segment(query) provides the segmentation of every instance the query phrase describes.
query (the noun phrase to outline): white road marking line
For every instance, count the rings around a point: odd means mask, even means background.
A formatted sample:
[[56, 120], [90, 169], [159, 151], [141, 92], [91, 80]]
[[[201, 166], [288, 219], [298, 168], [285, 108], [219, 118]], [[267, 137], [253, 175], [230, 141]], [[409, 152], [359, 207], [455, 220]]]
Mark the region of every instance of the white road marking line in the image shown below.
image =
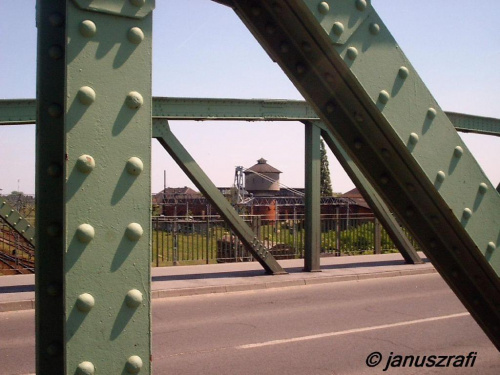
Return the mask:
[[370, 331], [389, 328], [423, 323], [436, 321], [466, 316], [471, 315], [467, 312], [463, 313], [460, 313], [448, 315], [415, 320], [369, 327], [326, 333], [307, 336], [298, 337], [287, 339], [275, 340], [252, 344], [241, 345], [234, 348], [238, 349], [248, 349], [274, 345], [290, 343], [330, 337], [350, 334]]

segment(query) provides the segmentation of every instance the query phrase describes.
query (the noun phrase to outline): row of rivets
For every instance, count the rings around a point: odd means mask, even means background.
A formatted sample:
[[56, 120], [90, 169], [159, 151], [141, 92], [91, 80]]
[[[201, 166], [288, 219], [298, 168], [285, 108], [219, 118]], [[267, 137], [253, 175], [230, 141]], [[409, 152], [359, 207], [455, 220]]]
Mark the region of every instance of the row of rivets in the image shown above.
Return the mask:
[[[97, 32], [97, 26], [93, 21], [89, 20], [85, 20], [80, 23], [79, 28], [80, 34], [86, 38], [90, 38], [94, 37]], [[138, 27], [132, 27], [127, 34], [127, 38], [131, 43], [139, 45], [144, 39], [144, 34], [142, 30]], [[61, 55], [62, 57], [62, 52]], [[55, 58], [57, 57], [52, 57]]]
[[[76, 301], [76, 308], [80, 311], [86, 313], [90, 312], [95, 305], [95, 299], [90, 293], [84, 293], [79, 295]], [[125, 303], [128, 307], [133, 308], [137, 308], [142, 304], [143, 300], [143, 296], [141, 292], [137, 289], [133, 289], [126, 293], [125, 299]], [[50, 291], [49, 294], [54, 295], [58, 293], [58, 289], [54, 289], [54, 291]]]
[[[83, 86], [78, 90], [77, 96], [81, 104], [89, 106], [94, 102], [96, 98], [96, 94], [93, 88], [87, 86]], [[135, 91], [131, 91], [133, 92], [129, 92], [125, 100], [127, 106], [131, 109], [136, 109], [140, 108], [143, 104], [144, 100], [141, 94]]]
[[[138, 356], [130, 356], [127, 360], [125, 367], [127, 372], [131, 374], [135, 374], [139, 373], [143, 365], [142, 359]], [[92, 362], [85, 361], [80, 363], [77, 367], [76, 375], [95, 375], [95, 367]]]
[[[95, 166], [95, 160], [92, 156], [88, 155], [81, 155], [76, 162], [76, 167], [80, 172], [84, 174], [88, 174], [94, 170]], [[136, 176], [140, 175], [144, 168], [142, 160], [136, 157], [132, 157], [126, 161], [126, 169], [129, 174]]]
[[[95, 235], [95, 229], [89, 224], [85, 223], [80, 225], [79, 225], [76, 231], [76, 236], [78, 240], [82, 243], [88, 243], [94, 239]], [[137, 223], [130, 223], [126, 228], [125, 234], [128, 239], [132, 241], [138, 241], [142, 237], [143, 233], [143, 229], [141, 225]], [[49, 229], [49, 231], [54, 231], [54, 229]]]

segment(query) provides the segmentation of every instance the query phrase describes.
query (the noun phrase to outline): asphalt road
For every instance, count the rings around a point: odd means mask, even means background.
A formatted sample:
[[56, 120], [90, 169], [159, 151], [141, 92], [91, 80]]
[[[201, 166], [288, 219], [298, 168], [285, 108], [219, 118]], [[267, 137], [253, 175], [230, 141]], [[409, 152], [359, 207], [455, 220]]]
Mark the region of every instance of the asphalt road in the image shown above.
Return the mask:
[[[155, 374], [301, 374], [500, 374], [500, 355], [438, 274], [433, 274], [284, 288], [258, 291], [161, 299], [153, 301], [153, 366]], [[34, 373], [34, 311], [0, 313], [0, 374], [23, 374]], [[409, 367], [409, 357], [406, 367], [385, 367], [403, 365], [398, 356], [414, 356], [418, 363], [425, 361], [423, 367]], [[372, 352], [380, 352], [381, 364], [370, 369], [365, 362]], [[432, 367], [440, 361], [449, 367]], [[429, 356], [448, 356], [443, 359]], [[376, 354], [369, 359], [375, 361]]]

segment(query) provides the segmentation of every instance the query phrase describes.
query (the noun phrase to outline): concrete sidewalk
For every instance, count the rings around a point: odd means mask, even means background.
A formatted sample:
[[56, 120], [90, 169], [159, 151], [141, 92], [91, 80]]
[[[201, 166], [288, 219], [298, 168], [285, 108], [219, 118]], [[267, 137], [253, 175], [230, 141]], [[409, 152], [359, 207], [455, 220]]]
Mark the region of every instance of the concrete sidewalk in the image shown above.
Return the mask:
[[[391, 254], [337, 257], [329, 257], [321, 258], [321, 266], [322, 272], [302, 272], [303, 266], [303, 260], [283, 260], [279, 262], [288, 274], [275, 276], [265, 274], [261, 266], [256, 262], [216, 264], [207, 265], [152, 268], [152, 299], [216, 293], [220, 293], [308, 285], [335, 282], [431, 273], [437, 272], [427, 260], [424, 264], [416, 265], [405, 264], [403, 258], [399, 253]], [[34, 275], [0, 276], [0, 312], [33, 309], [34, 305]], [[420, 252], [421, 257], [425, 256]]]

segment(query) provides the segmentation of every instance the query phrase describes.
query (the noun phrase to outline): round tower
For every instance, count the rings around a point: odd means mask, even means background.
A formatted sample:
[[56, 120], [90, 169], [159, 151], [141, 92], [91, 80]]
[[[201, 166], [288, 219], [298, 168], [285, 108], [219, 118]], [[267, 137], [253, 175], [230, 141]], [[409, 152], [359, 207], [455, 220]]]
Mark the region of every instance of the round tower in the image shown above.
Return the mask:
[[250, 193], [252, 193], [256, 196], [276, 195], [280, 191], [279, 180], [279, 176], [282, 172], [268, 164], [264, 158], [259, 159], [255, 165], [245, 170], [245, 189]]

